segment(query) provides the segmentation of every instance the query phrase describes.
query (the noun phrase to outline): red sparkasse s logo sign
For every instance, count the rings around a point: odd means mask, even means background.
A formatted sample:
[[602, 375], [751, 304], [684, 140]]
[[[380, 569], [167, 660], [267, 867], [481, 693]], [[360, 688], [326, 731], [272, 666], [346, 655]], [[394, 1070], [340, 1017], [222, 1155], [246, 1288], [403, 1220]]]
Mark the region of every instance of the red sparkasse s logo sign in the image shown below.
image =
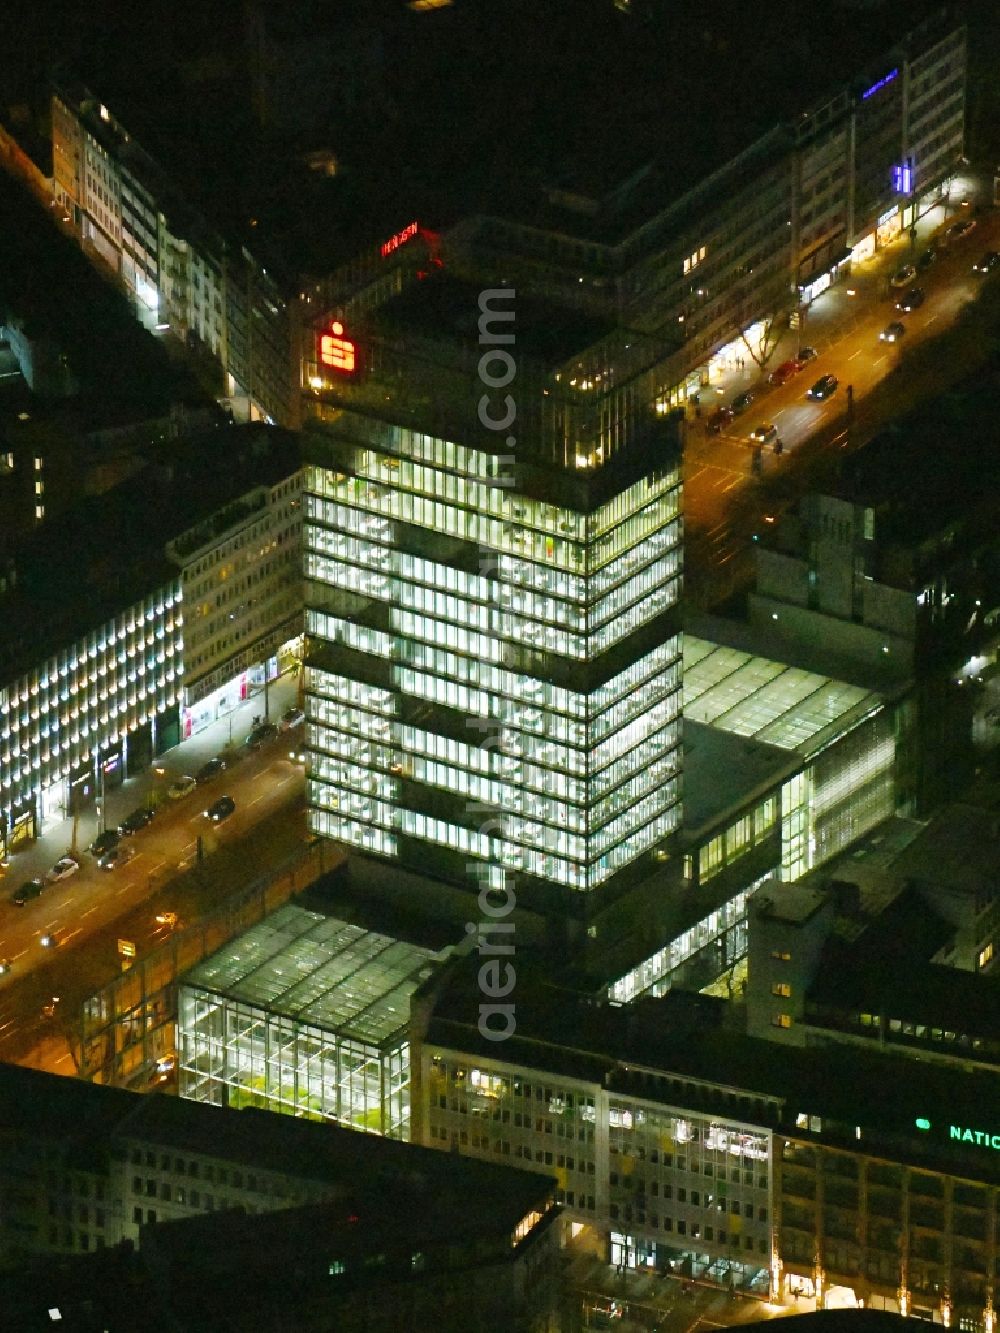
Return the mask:
[[327, 332], [321, 333], [319, 341], [319, 361], [324, 365], [343, 374], [350, 374], [356, 371], [357, 363], [356, 343], [344, 336], [344, 327], [340, 321], [334, 321]]

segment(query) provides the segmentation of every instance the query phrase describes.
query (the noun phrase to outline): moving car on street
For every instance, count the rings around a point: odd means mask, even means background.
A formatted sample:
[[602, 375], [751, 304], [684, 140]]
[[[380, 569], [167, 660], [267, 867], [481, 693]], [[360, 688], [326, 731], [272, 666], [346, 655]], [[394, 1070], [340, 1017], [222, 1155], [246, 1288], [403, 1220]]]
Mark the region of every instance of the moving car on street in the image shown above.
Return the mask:
[[113, 847], [97, 858], [97, 865], [101, 870], [110, 871], [117, 869], [129, 863], [134, 857], [136, 853], [133, 847], [120, 844]]
[[807, 392], [806, 396], [814, 400], [823, 401], [831, 397], [838, 387], [839, 381], [833, 374], [826, 374], [813, 384]]
[[893, 288], [900, 289], [905, 287], [915, 280], [917, 273], [915, 266], [911, 264], [906, 264], [894, 273], [890, 279], [890, 284]]
[[205, 817], [215, 824], [221, 823], [235, 812], [236, 805], [234, 799], [227, 795], [221, 797], [208, 808], [204, 812]]
[[902, 312], [911, 312], [919, 308], [925, 302], [925, 293], [920, 287], [914, 287], [899, 298], [896, 303], [896, 309]]
[[734, 420], [734, 415], [731, 409], [727, 407], [719, 407], [709, 416], [706, 422], [706, 427], [710, 433], [717, 434], [721, 432], [724, 427], [729, 425]]
[[973, 271], [978, 273], [984, 276], [990, 273], [1000, 262], [1000, 253], [992, 251], [987, 251], [973, 266]]
[[777, 440], [778, 436], [777, 426], [773, 423], [763, 423], [750, 432], [749, 441], [754, 445], [766, 445]]
[[892, 343], [896, 342], [905, 334], [905, 327], [900, 321], [894, 321], [888, 325], [880, 332], [879, 337], [881, 341]]

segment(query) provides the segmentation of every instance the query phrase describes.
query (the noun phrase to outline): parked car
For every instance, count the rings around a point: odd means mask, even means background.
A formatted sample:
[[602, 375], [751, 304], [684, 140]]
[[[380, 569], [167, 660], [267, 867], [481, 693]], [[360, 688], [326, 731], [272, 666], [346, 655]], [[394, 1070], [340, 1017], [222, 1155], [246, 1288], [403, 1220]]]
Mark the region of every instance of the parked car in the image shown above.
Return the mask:
[[204, 811], [204, 816], [215, 824], [221, 823], [235, 811], [236, 806], [233, 798], [227, 795], [219, 798], [209, 808]]
[[145, 828], [155, 818], [155, 812], [151, 809], [144, 807], [139, 807], [131, 812], [121, 823], [118, 827], [118, 832], [121, 837], [131, 836]]
[[88, 850], [94, 857], [99, 857], [117, 845], [119, 841], [119, 834], [117, 829], [106, 829], [95, 838]]
[[255, 750], [278, 735], [278, 727], [272, 723], [262, 723], [251, 730], [244, 743], [247, 749]]
[[305, 715], [303, 710], [297, 706], [292, 706], [283, 713], [281, 720], [281, 726], [282, 730], [289, 730], [299, 725], [304, 721]]
[[920, 255], [917, 261], [917, 267], [920, 271], [924, 271], [930, 267], [937, 259], [937, 251], [933, 248], [929, 248]]
[[918, 272], [913, 264], [908, 264], [903, 266], [893, 274], [890, 280], [890, 284], [893, 288], [900, 289], [905, 287], [915, 280]]
[[746, 390], [737, 395], [730, 404], [730, 409], [732, 413], [737, 415], [747, 411], [754, 401], [755, 396], [752, 391]]
[[814, 383], [807, 392], [807, 397], [816, 400], [822, 401], [831, 397], [838, 387], [839, 381], [833, 374], [826, 374]]
[[905, 327], [900, 321], [894, 321], [888, 325], [880, 332], [879, 336], [880, 340], [891, 343], [897, 342], [905, 333]]
[[971, 234], [977, 224], [975, 218], [964, 218], [948, 228], [947, 235], [950, 240], [957, 240], [962, 239]]
[[985, 275], [991, 272], [1000, 262], [1000, 253], [992, 251], [987, 251], [973, 266], [973, 271]]
[[44, 889], [44, 882], [38, 878], [33, 878], [23, 883], [11, 896], [10, 900], [13, 905], [23, 906], [26, 902], [39, 896]]
[[763, 423], [751, 431], [749, 438], [751, 444], [758, 445], [766, 445], [775, 441], [778, 437], [778, 433], [777, 426], [773, 423]]
[[167, 794], [170, 799], [175, 800], [181, 799], [195, 790], [197, 784], [196, 779], [192, 776], [186, 775], [179, 778], [169, 786]]
[[785, 384], [801, 370], [803, 364], [797, 359], [789, 359], [777, 366], [769, 375], [769, 383], [776, 386]]
[[800, 366], [802, 366], [818, 357], [818, 352], [816, 348], [807, 344], [799, 349], [797, 360]]
[[76, 874], [80, 869], [80, 863], [72, 855], [67, 855], [60, 858], [47, 873], [46, 880], [51, 883], [59, 882]]
[[111, 871], [119, 868], [131, 861], [135, 855], [135, 849], [131, 846], [119, 844], [113, 847], [98, 857], [97, 864], [100, 869], [107, 871]]
[[919, 308], [925, 302], [925, 293], [920, 287], [913, 287], [899, 298], [896, 303], [896, 309], [902, 312], [911, 312]]
[[708, 418], [706, 424], [708, 430], [712, 433], [717, 434], [721, 432], [724, 427], [729, 425], [734, 420], [734, 415], [731, 409], [723, 406], [716, 409]]
[[201, 766], [195, 776], [196, 785], [201, 785], [211, 780], [226, 769], [226, 761], [220, 756], [216, 756]]

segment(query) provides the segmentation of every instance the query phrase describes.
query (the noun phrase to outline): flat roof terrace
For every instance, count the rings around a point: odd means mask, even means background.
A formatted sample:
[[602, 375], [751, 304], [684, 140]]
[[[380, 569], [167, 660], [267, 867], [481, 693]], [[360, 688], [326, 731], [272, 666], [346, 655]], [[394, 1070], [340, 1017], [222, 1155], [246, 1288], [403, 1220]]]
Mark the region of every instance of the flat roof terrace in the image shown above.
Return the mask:
[[827, 741], [844, 732], [884, 702], [880, 693], [685, 633], [683, 655], [684, 671], [683, 702], [685, 719], [702, 723], [785, 750], [807, 755], [815, 753]]

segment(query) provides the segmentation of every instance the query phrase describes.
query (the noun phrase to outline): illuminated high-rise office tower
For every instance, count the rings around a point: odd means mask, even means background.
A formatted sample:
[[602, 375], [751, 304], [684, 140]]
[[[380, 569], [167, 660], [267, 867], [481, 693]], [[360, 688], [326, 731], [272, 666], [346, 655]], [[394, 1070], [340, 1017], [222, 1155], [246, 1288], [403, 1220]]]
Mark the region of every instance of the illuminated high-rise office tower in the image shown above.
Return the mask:
[[678, 621], [682, 540], [679, 426], [674, 414], [656, 412], [657, 366], [663, 351], [654, 341], [511, 291], [488, 291], [444, 273], [405, 275], [393, 296], [360, 312], [344, 302], [320, 322], [304, 373], [312, 406], [307, 448], [305, 532], [309, 652], [306, 676], [309, 817], [313, 830], [431, 875], [456, 881], [514, 871], [532, 900], [547, 911], [644, 876], [679, 822], [681, 794], [681, 648]]

